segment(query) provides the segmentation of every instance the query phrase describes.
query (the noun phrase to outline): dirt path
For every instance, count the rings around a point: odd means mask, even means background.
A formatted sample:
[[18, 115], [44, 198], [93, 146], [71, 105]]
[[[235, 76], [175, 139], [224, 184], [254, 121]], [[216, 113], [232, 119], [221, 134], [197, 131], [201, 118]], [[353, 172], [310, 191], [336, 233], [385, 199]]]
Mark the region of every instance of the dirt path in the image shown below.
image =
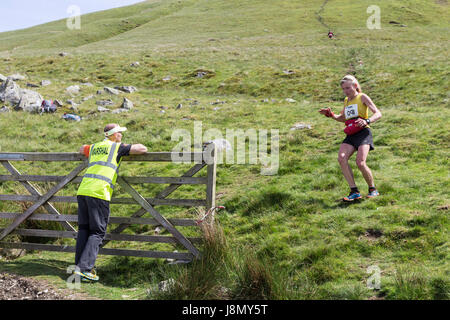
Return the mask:
[[48, 284], [46, 281], [23, 277], [7, 273], [0, 273], [0, 300], [97, 300], [79, 292], [67, 289], [57, 289]]

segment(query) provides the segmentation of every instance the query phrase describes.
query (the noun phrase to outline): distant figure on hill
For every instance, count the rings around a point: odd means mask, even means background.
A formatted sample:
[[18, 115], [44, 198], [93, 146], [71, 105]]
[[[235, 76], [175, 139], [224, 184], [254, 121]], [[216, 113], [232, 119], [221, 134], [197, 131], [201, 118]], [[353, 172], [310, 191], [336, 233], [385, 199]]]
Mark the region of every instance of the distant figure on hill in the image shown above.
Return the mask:
[[329, 31], [328, 34], [329, 39], [332, 39], [334, 36], [333, 32]]
[[[344, 131], [347, 135], [340, 147], [338, 159], [343, 174], [348, 183], [351, 190], [349, 196], [343, 198], [344, 201], [349, 202], [362, 198], [362, 197], [356, 185], [351, 167], [349, 166], [348, 161], [352, 154], [357, 150], [356, 163], [369, 187], [367, 198], [377, 197], [379, 193], [375, 187], [372, 173], [366, 162], [367, 157], [370, 150], [374, 150], [372, 133], [369, 124], [374, 123], [382, 117], [381, 113], [372, 101], [369, 96], [363, 93], [357, 79], [351, 75], [346, 75], [340, 82], [342, 90], [346, 96], [343, 109], [339, 115], [335, 115], [330, 108], [322, 108], [318, 112], [335, 120], [346, 124]], [[373, 114], [369, 119], [368, 108]]]

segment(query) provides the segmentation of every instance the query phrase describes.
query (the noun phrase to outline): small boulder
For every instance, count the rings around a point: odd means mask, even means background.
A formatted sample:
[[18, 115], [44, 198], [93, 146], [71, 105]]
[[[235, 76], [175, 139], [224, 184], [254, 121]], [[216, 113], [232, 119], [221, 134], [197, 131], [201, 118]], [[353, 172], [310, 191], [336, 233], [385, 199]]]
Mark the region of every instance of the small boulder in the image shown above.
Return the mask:
[[1, 84], [0, 89], [0, 100], [6, 102], [10, 102], [11, 104], [15, 104], [19, 103], [20, 99], [20, 87], [11, 79], [13, 78], [8, 77], [6, 81]]
[[74, 86], [70, 86], [66, 88], [66, 91], [71, 95], [75, 95], [79, 93], [80, 89], [81, 88], [77, 85], [72, 85]]
[[58, 107], [62, 107], [63, 105], [63, 104], [60, 100], [56, 99], [55, 101], [54, 99], [54, 104]]
[[132, 93], [136, 91], [137, 91], [136, 87], [132, 86], [116, 86], [115, 89], [128, 93]]
[[124, 112], [129, 112], [129, 109], [121, 108], [119, 108], [114, 110], [110, 113], [117, 114]]
[[9, 107], [7, 106], [2, 106], [0, 109], [0, 113], [4, 113], [9, 112], [11, 111]]
[[100, 100], [96, 102], [97, 105], [102, 106], [112, 105], [115, 103], [110, 99], [106, 99], [108, 100]]
[[117, 95], [119, 95], [120, 92], [116, 89], [108, 87], [104, 87], [104, 91], [110, 94]]
[[39, 112], [43, 98], [40, 94], [34, 91], [26, 89], [22, 89], [21, 91], [21, 95], [20, 100], [18, 104], [14, 109], [18, 111], [21, 110], [28, 112], [36, 113]]
[[171, 278], [170, 279], [163, 281], [162, 281], [158, 283], [158, 287], [159, 291], [165, 292], [170, 290], [174, 287], [175, 283], [175, 280]]
[[100, 106], [98, 106], [97, 111], [102, 112], [109, 112], [110, 110], [110, 109]]
[[51, 84], [51, 81], [49, 80], [42, 80], [40, 83], [40, 84], [42, 87], [47, 86]]
[[124, 98], [121, 108], [128, 109], [126, 110], [130, 110], [132, 109], [134, 105], [133, 105], [132, 101], [128, 100], [130, 99]]
[[292, 131], [297, 130], [310, 129], [312, 128], [311, 125], [303, 123], [297, 123], [293, 125], [290, 129]]

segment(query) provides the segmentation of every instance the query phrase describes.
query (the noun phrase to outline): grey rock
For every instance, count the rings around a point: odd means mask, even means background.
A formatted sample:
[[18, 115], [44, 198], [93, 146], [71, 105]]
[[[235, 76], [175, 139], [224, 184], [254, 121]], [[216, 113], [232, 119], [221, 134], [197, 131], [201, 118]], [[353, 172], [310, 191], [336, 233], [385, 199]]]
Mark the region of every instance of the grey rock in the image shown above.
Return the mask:
[[41, 95], [38, 93], [34, 91], [26, 89], [21, 89], [20, 95], [20, 100], [18, 104], [14, 109], [17, 110], [21, 110], [34, 113], [35, 112], [39, 112], [40, 107], [43, 99]]
[[209, 104], [213, 105], [224, 104], [227, 102], [223, 101], [216, 100], [215, 102], [212, 102]]
[[97, 105], [102, 106], [107, 106], [112, 105], [115, 103], [110, 99], [106, 99], [108, 100], [100, 100], [96, 102]]
[[131, 110], [123, 108], [117, 108], [119, 109], [112, 110], [113, 115], [114, 114], [118, 114], [124, 112], [128, 112]]
[[158, 283], [158, 287], [159, 291], [165, 292], [170, 290], [174, 287], [175, 283], [175, 280], [172, 278], [170, 278], [170, 279], [162, 281]]
[[177, 110], [182, 108], [184, 106], [182, 104], [178, 104], [176, 108]]
[[132, 109], [134, 105], [133, 105], [132, 101], [128, 100], [130, 99], [124, 98], [121, 108], [128, 109], [126, 110], [130, 110]]
[[11, 104], [15, 104], [19, 103], [21, 95], [21, 90], [19, 86], [11, 79], [13, 78], [8, 77], [6, 81], [1, 84], [0, 89], [0, 100], [4, 102], [10, 102]]
[[66, 90], [69, 94], [74, 95], [78, 94], [80, 90], [80, 87], [77, 85], [73, 85], [68, 87], [67, 86]]
[[297, 101], [291, 98], [287, 98], [284, 100], [290, 103], [294, 103]]
[[91, 99], [95, 96], [92, 95], [88, 95], [90, 96], [87, 96], [83, 98], [82, 99], [83, 102]]
[[164, 77], [162, 80], [165, 81], [170, 81], [171, 79], [171, 77], [169, 76]]
[[0, 113], [4, 113], [9, 112], [11, 111], [9, 107], [7, 106], [2, 106], [0, 109]]
[[60, 100], [56, 99], [53, 103], [58, 107], [62, 107], [63, 105], [63, 104]]
[[103, 94], [104, 92], [104, 90], [97, 90], [96, 94], [99, 95]]
[[58, 54], [60, 55], [58, 56], [64, 57], [68, 55], [68, 53], [66, 52], [62, 52]]
[[47, 86], [51, 84], [51, 81], [49, 80], [42, 80], [40, 83], [41, 86]]
[[66, 103], [72, 106], [76, 106], [79, 105], [72, 100], [67, 100]]
[[108, 87], [104, 87], [104, 91], [110, 94], [117, 95], [119, 95], [120, 92], [116, 89]]
[[132, 63], [129, 65], [132, 67], [139, 67], [140, 66], [140, 62], [137, 61]]
[[31, 83], [27, 83], [26, 86], [29, 87], [36, 88], [41, 87], [39, 85]]
[[85, 82], [87, 83], [81, 83], [81, 85], [89, 87], [93, 87], [93, 84], [89, 82]]
[[98, 106], [97, 111], [102, 112], [109, 112], [110, 110], [110, 109], [100, 106]]
[[312, 128], [311, 125], [303, 123], [297, 123], [293, 125], [290, 129], [291, 131], [298, 130], [308, 129], [308, 130]]
[[136, 87], [132, 86], [116, 86], [115, 89], [128, 93], [132, 93], [136, 91], [138, 91]]
[[7, 79], [7, 77], [1, 74], [0, 75], [0, 80], [1, 82], [5, 82]]

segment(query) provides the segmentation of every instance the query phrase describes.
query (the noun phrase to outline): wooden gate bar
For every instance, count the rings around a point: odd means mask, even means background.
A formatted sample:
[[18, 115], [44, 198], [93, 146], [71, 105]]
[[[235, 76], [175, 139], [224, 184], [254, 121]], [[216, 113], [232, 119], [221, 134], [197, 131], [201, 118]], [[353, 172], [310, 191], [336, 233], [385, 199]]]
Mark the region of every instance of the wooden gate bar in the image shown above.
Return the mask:
[[[157, 184], [191, 184], [195, 185], [200, 184], [207, 184], [207, 177], [125, 177], [130, 184], [142, 184], [146, 183]], [[20, 175], [16, 176], [12, 175], [0, 175], [0, 181], [21, 181], [44, 182], [59, 182], [63, 180], [66, 176], [54, 176], [32, 175]], [[81, 183], [83, 176], [78, 176], [69, 183]]]
[[[162, 226], [156, 219], [152, 218], [144, 218], [122, 217], [115, 217], [111, 216], [109, 220], [109, 224], [120, 224], [124, 223], [131, 224], [147, 225], [158, 226]], [[78, 222], [78, 215], [66, 215], [40, 214], [34, 213], [26, 220], [45, 221], [59, 221]], [[168, 220], [172, 225], [177, 226], [197, 226], [196, 221], [191, 219], [184, 219], [170, 218], [166, 220]], [[18, 213], [0, 212], [0, 218], [9, 219], [14, 219], [23, 213]]]
[[[146, 198], [146, 201], [153, 205], [159, 205], [182, 206], [206, 206], [206, 200], [196, 199], [168, 199], [150, 198]], [[0, 200], [7, 201], [31, 202], [35, 202], [42, 198], [40, 196], [18, 195], [0, 195]], [[77, 197], [73, 196], [51, 196], [48, 201], [55, 202], [60, 202], [77, 203]], [[110, 202], [110, 204], [138, 204], [133, 198], [115, 198], [113, 197]]]
[[[0, 152], [0, 160], [12, 161], [51, 161], [49, 162], [58, 161], [85, 161], [86, 157], [82, 154], [76, 153], [60, 152], [62, 153], [48, 152], [44, 153], [40, 152], [23, 152], [19, 153], [13, 152]], [[185, 154], [176, 152], [151, 152], [141, 155], [132, 155], [123, 157], [122, 161], [136, 161], [167, 162], [182, 162], [189, 161], [193, 163], [199, 163], [196, 159], [202, 159], [203, 153], [201, 152], [192, 152], [188, 153], [190, 159], [184, 159]]]
[[[99, 254], [107, 255], [130, 256], [140, 257], [157, 258], [177, 259], [182, 260], [192, 260], [193, 257], [191, 253], [179, 252], [153, 251], [131, 250], [125, 249], [99, 248]], [[52, 245], [44, 244], [30, 243], [26, 243], [0, 242], [0, 247], [7, 248], [11, 248], [31, 250], [51, 251], [66, 252], [75, 252], [75, 246]]]
[[[175, 237], [167, 236], [141, 235], [117, 234], [106, 234], [104, 239], [111, 240], [126, 241], [149, 242], [153, 242], [170, 243], [174, 244], [178, 242]], [[75, 231], [44, 230], [38, 229], [15, 229], [10, 233], [25, 236], [39, 237], [58, 238], [68, 238], [77, 239], [77, 232]], [[192, 242], [199, 243], [203, 240], [197, 237], [188, 237], [187, 239]], [[1, 232], [5, 229], [0, 229]]]

